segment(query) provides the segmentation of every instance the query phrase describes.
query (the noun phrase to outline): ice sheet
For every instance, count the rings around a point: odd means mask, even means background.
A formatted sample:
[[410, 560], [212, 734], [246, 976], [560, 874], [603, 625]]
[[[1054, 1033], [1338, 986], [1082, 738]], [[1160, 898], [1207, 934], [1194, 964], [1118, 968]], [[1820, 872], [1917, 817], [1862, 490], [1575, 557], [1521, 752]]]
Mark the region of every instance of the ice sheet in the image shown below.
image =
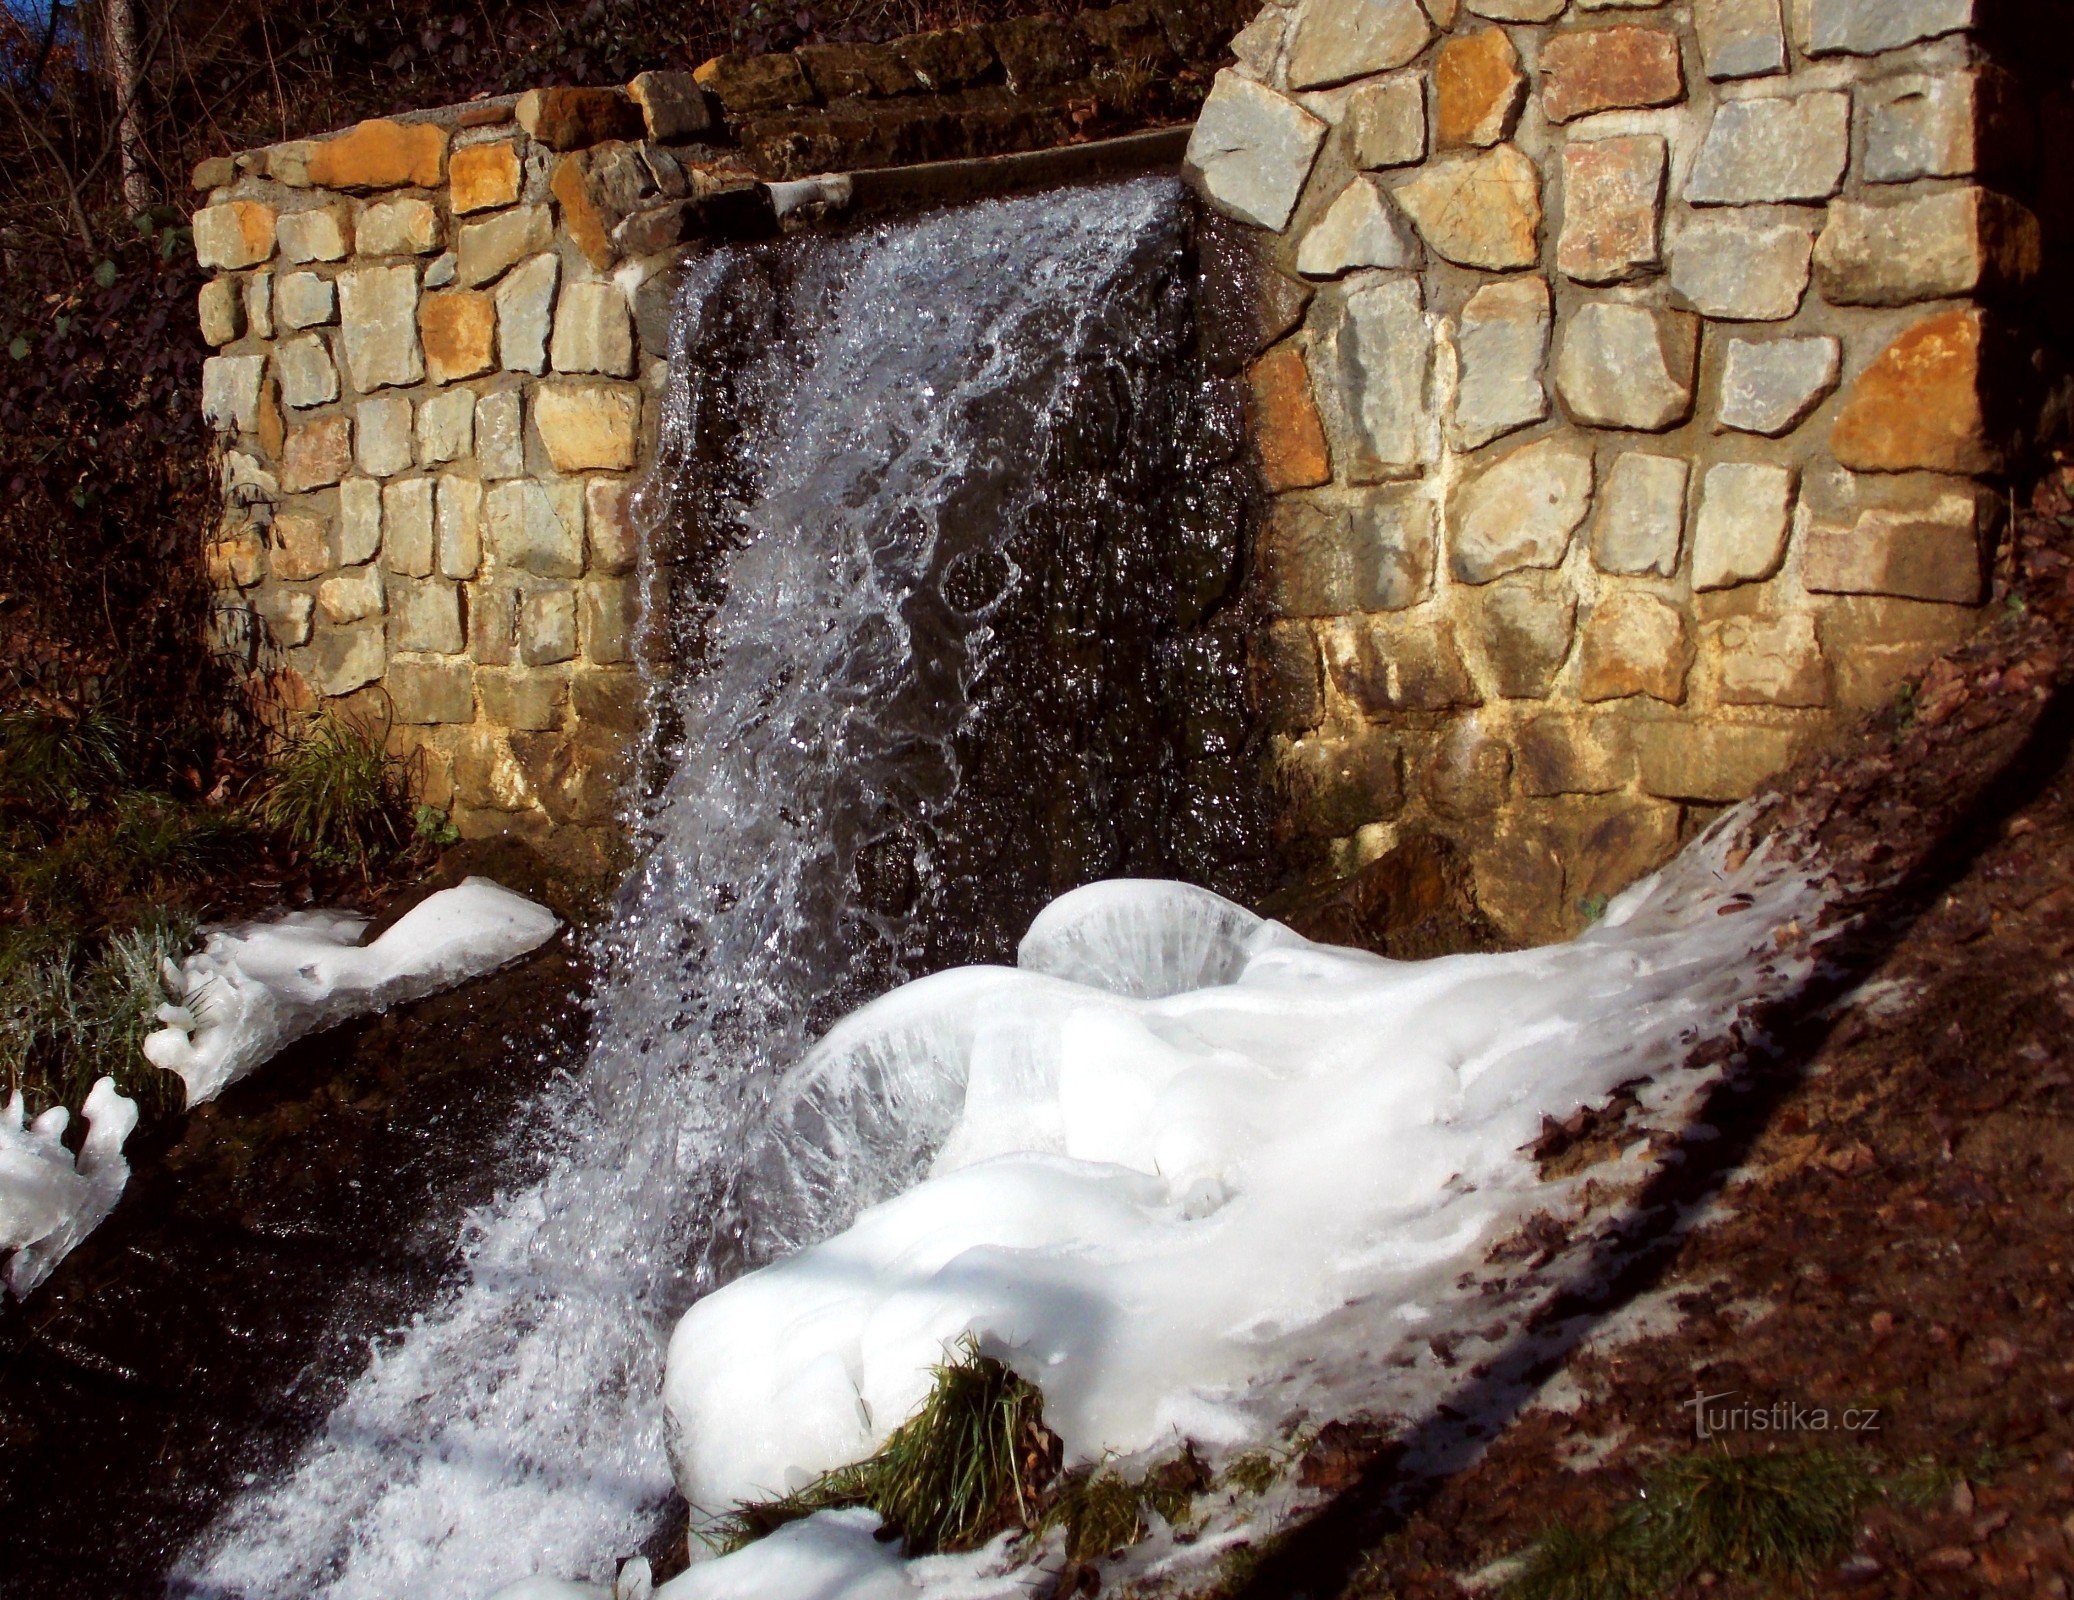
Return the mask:
[[183, 1078], [190, 1107], [212, 1098], [299, 1038], [357, 1016], [431, 994], [495, 970], [544, 944], [560, 926], [557, 918], [544, 908], [484, 878], [472, 878], [426, 899], [370, 944], [360, 945], [368, 919], [338, 912], [293, 913], [277, 920], [211, 932], [201, 950], [186, 959], [172, 978], [185, 1003], [160, 1009], [161, 1026], [142, 1045], [147, 1060]]
[[24, 1298], [114, 1209], [131, 1171], [122, 1149], [139, 1116], [135, 1102], [117, 1092], [113, 1078], [104, 1076], [96, 1082], [82, 1106], [88, 1129], [76, 1160], [62, 1142], [70, 1114], [58, 1106], [26, 1124], [23, 1098], [18, 1091], [0, 1113], [0, 1256], [7, 1257], [6, 1278], [10, 1291]]

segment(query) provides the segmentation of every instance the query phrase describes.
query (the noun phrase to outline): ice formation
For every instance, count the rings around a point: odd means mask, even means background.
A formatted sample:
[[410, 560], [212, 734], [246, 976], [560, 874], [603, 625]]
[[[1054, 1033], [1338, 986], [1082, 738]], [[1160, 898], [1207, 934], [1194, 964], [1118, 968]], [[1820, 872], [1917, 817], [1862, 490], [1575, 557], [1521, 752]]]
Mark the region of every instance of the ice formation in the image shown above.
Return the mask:
[[[1355, 1300], [1376, 1308], [1376, 1346], [1445, 1305], [1456, 1279], [1546, 1192], [1523, 1151], [1541, 1127], [1633, 1080], [1667, 1072], [1695, 1037], [1720, 1030], [1745, 1004], [1802, 972], [1774, 936], [1820, 904], [1806, 874], [1763, 854], [1730, 870], [1719, 839], [1619, 899], [1601, 923], [1567, 945], [1406, 964], [1311, 942], [1199, 890], [1163, 883], [1106, 883], [1063, 897], [1036, 921], [1013, 969], [971, 967], [915, 982], [844, 1020], [799, 1067], [803, 1082], [891, 1085], [885, 1116], [909, 1102], [944, 1135], [925, 1182], [864, 1212], [839, 1235], [716, 1291], [684, 1315], [671, 1342], [664, 1393], [679, 1484], [708, 1513], [795, 1489], [820, 1472], [863, 1457], [918, 1407], [942, 1352], [967, 1335], [1038, 1385], [1071, 1463], [1143, 1452], [1183, 1439], [1228, 1446], [1259, 1434], [1248, 1390], [1290, 1363], [1297, 1336]], [[839, 1148], [846, 1128], [819, 1116], [805, 1125]]]
[[827, 1513], [788, 1526], [734, 1554], [701, 1563], [660, 1586], [648, 1587], [646, 1562], [630, 1562], [612, 1588], [535, 1576], [499, 1590], [492, 1600], [782, 1600], [915, 1600], [919, 1593], [897, 1544], [876, 1539], [880, 1519], [866, 1510]]
[[369, 919], [335, 911], [293, 913], [269, 922], [216, 931], [167, 978], [185, 1003], [160, 1007], [158, 1028], [142, 1045], [148, 1061], [183, 1078], [189, 1106], [209, 1100], [301, 1037], [360, 1015], [416, 999], [490, 972], [544, 944], [560, 925], [552, 912], [484, 878], [471, 878], [427, 898], [370, 944], [360, 945]]
[[18, 1090], [0, 1113], [0, 1255], [7, 1256], [6, 1282], [16, 1297], [25, 1297], [114, 1209], [131, 1171], [122, 1149], [139, 1118], [135, 1102], [117, 1092], [113, 1078], [104, 1076], [95, 1083], [82, 1108], [88, 1129], [76, 1160], [61, 1140], [70, 1120], [66, 1108], [56, 1106], [25, 1125], [24, 1099]]

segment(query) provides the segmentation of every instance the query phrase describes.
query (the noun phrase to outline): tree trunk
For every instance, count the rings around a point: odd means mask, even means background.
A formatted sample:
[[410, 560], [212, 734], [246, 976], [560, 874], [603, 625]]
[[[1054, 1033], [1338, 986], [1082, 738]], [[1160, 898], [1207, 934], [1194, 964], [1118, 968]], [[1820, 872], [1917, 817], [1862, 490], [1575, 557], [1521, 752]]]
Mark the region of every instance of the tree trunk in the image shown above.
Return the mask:
[[103, 0], [106, 26], [106, 47], [111, 84], [116, 98], [117, 134], [124, 200], [132, 214], [148, 210], [153, 198], [142, 125], [139, 97], [142, 89], [134, 0]]

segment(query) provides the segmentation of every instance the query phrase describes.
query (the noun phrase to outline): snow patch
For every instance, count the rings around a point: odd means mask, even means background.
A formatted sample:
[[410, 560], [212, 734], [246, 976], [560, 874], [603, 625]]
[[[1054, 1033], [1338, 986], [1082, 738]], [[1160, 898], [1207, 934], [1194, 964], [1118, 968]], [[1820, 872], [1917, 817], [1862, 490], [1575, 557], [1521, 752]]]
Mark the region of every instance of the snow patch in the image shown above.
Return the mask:
[[82, 1108], [88, 1129], [76, 1160], [61, 1140], [70, 1122], [67, 1109], [55, 1106], [28, 1124], [22, 1095], [18, 1090], [0, 1113], [0, 1255], [7, 1256], [7, 1287], [23, 1299], [114, 1209], [131, 1171], [122, 1149], [138, 1120], [137, 1104], [117, 1091], [112, 1076], [96, 1081]]
[[148, 1061], [183, 1078], [190, 1106], [212, 1099], [299, 1038], [364, 1014], [423, 997], [493, 971], [543, 945], [561, 925], [550, 911], [486, 879], [473, 878], [426, 898], [372, 943], [361, 946], [368, 918], [334, 911], [292, 913], [270, 922], [211, 931], [202, 948], [166, 975], [185, 1003], [159, 1009], [160, 1027], [142, 1045]]

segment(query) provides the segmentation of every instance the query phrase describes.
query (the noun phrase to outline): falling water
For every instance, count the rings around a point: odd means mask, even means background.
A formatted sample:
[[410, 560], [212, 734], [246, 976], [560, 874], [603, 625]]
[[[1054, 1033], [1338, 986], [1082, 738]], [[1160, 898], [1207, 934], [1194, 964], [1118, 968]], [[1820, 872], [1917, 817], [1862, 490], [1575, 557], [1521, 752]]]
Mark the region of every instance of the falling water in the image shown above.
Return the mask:
[[1065, 888], [1120, 872], [1185, 876], [1244, 895], [1259, 867], [1231, 589], [1248, 497], [1231, 397], [1192, 364], [1188, 216], [1177, 184], [1148, 181], [967, 208], [855, 234], [718, 252], [693, 264], [679, 300], [660, 466], [643, 494], [659, 632], [675, 665], [656, 686], [655, 779], [635, 821], [646, 849], [601, 943], [602, 989], [590, 1058], [536, 1109], [548, 1171], [472, 1219], [461, 1275], [446, 1299], [386, 1342], [291, 1470], [237, 1499], [182, 1562], [175, 1589], [252, 1600], [482, 1594], [531, 1571], [602, 1576], [653, 1536], [671, 1493], [658, 1396], [662, 1341], [675, 1314], [707, 1287], [837, 1227], [861, 1204], [911, 1182], [927, 1140], [877, 1119], [865, 1084], [803, 1142], [796, 1114], [782, 1142], [764, 1138], [762, 1113], [779, 1077], [835, 1015], [911, 975], [958, 962], [1001, 958], [1037, 908]]

